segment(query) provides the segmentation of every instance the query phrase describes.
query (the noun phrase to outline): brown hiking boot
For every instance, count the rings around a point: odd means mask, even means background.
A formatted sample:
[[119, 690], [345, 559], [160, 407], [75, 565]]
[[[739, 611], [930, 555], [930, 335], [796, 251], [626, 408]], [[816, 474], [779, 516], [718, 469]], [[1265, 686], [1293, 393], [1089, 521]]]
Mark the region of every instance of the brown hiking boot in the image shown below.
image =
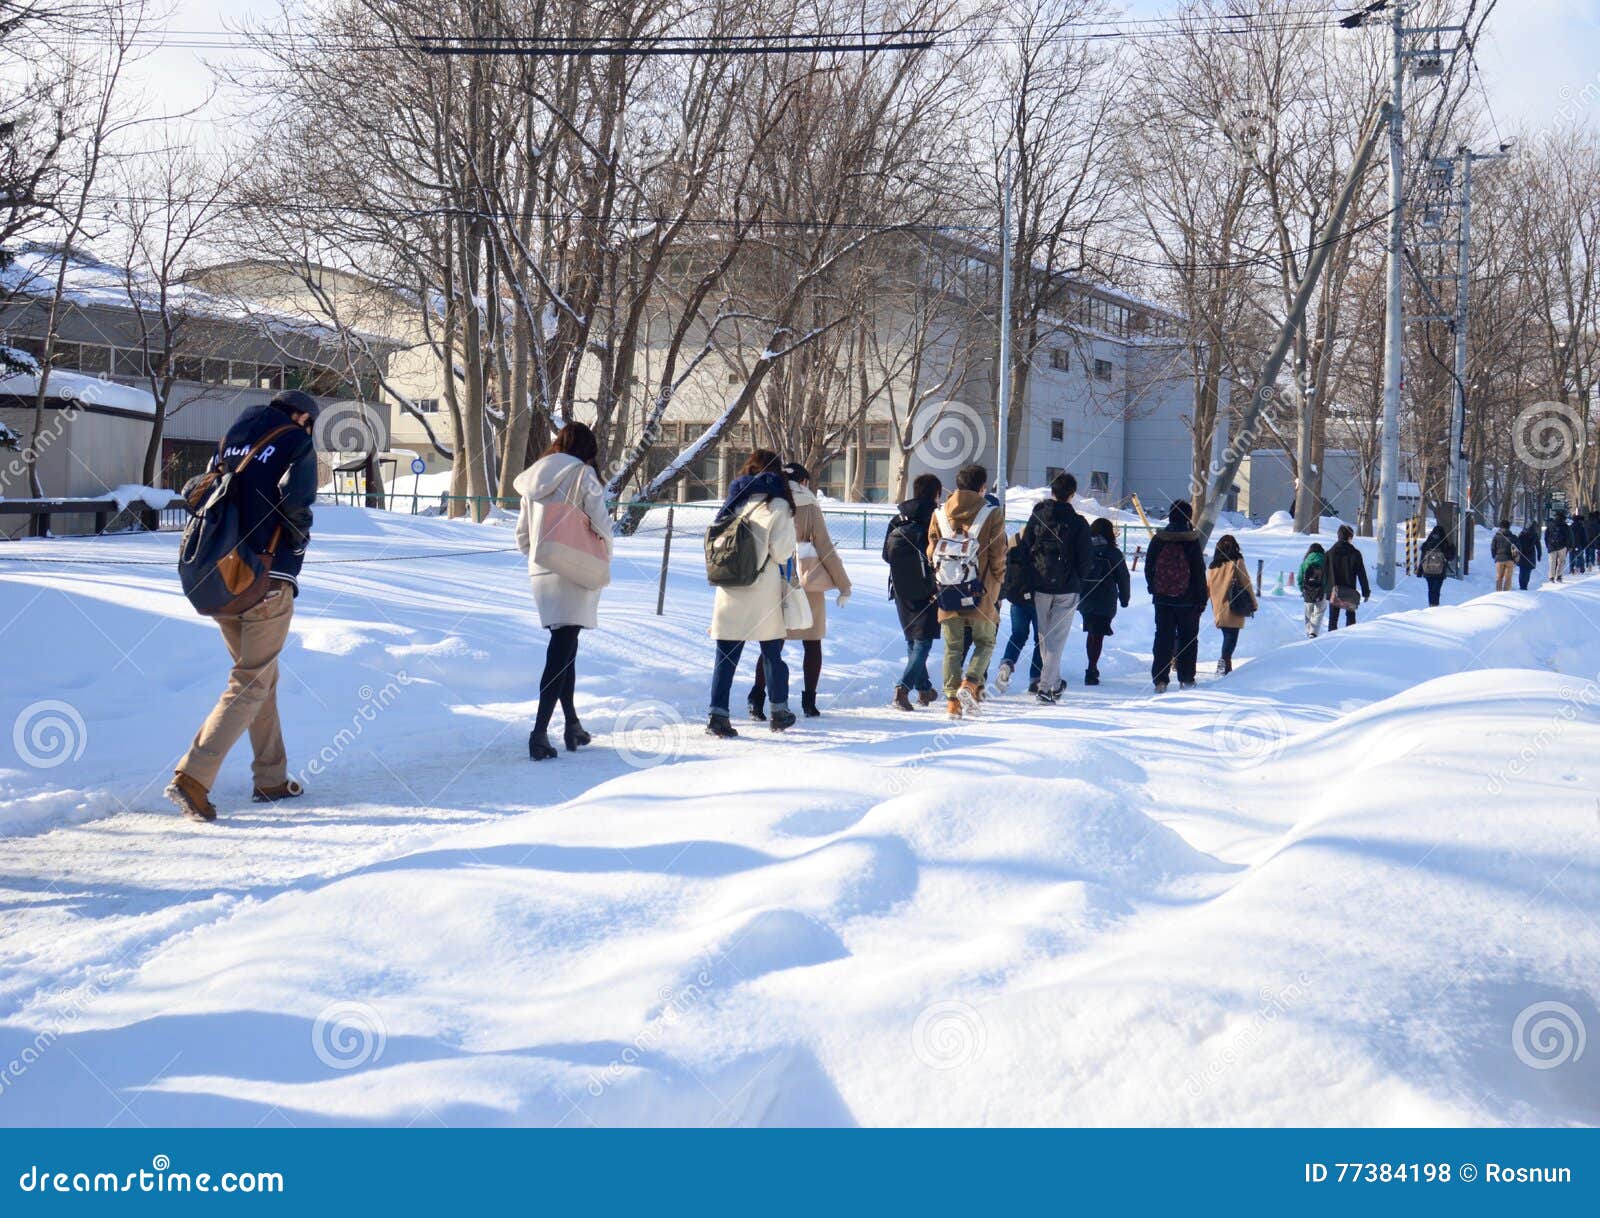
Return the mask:
[[971, 681], [963, 681], [958, 693], [958, 699], [963, 703], [965, 712], [969, 714], [977, 714], [982, 697], [982, 687], [975, 682]]
[[937, 691], [931, 688], [919, 691], [918, 701], [921, 706], [926, 706], [935, 702], [938, 697]]
[[207, 789], [191, 776], [178, 771], [163, 793], [189, 819], [199, 822], [211, 822], [216, 819], [217, 809], [209, 799]]
[[947, 698], [947, 713], [951, 718], [958, 719], [962, 717], [963, 711], [962, 701], [958, 697]]
[[304, 787], [293, 779], [287, 779], [281, 784], [266, 788], [254, 787], [252, 793], [252, 801], [260, 803], [275, 802], [286, 799], [298, 798], [304, 794]]
[[895, 709], [910, 712], [916, 709], [910, 701], [908, 688], [902, 685], [896, 685], [891, 705]]

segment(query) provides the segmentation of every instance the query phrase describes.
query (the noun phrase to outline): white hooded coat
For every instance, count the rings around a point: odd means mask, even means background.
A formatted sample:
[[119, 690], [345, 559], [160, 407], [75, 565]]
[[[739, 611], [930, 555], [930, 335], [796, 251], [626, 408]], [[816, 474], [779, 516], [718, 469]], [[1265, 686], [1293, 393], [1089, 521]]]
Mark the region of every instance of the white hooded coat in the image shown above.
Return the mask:
[[593, 468], [566, 453], [546, 455], [516, 477], [512, 487], [523, 498], [515, 532], [518, 547], [529, 559], [530, 580], [541, 625], [547, 628], [573, 625], [595, 629], [600, 590], [585, 588], [539, 566], [533, 559], [530, 532], [530, 505], [561, 498], [583, 509], [603, 541], [608, 560], [612, 553], [612, 524], [605, 507], [603, 486]]
[[746, 503], [742, 508], [756, 536], [758, 551], [766, 562], [753, 584], [743, 587], [716, 587], [710, 635], [715, 640], [761, 641], [784, 638], [786, 634], [781, 603], [788, 587], [782, 568], [796, 552], [796, 536], [793, 512], [783, 499], [770, 499], [753, 507]]

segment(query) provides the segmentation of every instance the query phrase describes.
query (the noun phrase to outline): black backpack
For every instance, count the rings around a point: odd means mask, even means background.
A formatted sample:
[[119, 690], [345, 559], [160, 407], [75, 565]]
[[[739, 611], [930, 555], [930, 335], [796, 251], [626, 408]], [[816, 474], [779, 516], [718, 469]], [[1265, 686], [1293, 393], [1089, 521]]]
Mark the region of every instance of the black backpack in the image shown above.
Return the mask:
[[282, 525], [275, 528], [266, 549], [257, 552], [246, 540], [233, 484], [248, 466], [281, 435], [298, 430], [293, 423], [274, 428], [255, 443], [231, 469], [224, 468], [220, 452], [212, 468], [190, 480], [182, 492], [191, 515], [180, 544], [178, 569], [182, 588], [196, 611], [205, 616], [230, 616], [242, 614], [262, 601], [269, 590], [271, 568], [282, 534]]
[[917, 521], [897, 516], [886, 535], [882, 556], [888, 564], [891, 596], [908, 604], [924, 604], [932, 600], [936, 591], [932, 569], [924, 549], [918, 544], [915, 534], [919, 531]]
[[1068, 527], [1063, 524], [1059, 526], [1042, 525], [1035, 530], [1030, 544], [1033, 589], [1052, 594], [1063, 592], [1070, 586], [1071, 578], [1067, 565], [1064, 530]]
[[746, 509], [733, 513], [714, 521], [707, 531], [704, 544], [708, 582], [715, 587], [746, 587], [754, 584], [766, 565], [766, 558], [760, 555], [756, 532], [746, 516]]

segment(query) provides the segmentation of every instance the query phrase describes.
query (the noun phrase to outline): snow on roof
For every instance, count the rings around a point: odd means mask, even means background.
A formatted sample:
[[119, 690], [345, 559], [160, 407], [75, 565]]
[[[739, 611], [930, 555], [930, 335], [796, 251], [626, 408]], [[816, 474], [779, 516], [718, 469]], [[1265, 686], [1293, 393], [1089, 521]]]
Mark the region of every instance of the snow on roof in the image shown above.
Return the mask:
[[[81, 307], [158, 309], [160, 305], [160, 285], [152, 276], [103, 261], [81, 247], [66, 251], [65, 299]], [[281, 333], [291, 333], [317, 341], [336, 339], [338, 332], [334, 327], [286, 312], [237, 302], [186, 283], [169, 282], [165, 291], [170, 308], [180, 309], [189, 314], [219, 320], [266, 325]], [[62, 245], [35, 241], [15, 248], [13, 261], [0, 272], [0, 295], [51, 296], [63, 256]]]
[[[154, 397], [146, 391], [115, 382], [64, 370], [52, 370], [48, 378], [46, 396], [53, 399], [77, 402], [86, 406], [98, 406], [154, 416], [156, 405]], [[23, 372], [0, 378], [0, 396], [13, 396], [29, 399], [37, 396], [39, 377], [35, 372]]]

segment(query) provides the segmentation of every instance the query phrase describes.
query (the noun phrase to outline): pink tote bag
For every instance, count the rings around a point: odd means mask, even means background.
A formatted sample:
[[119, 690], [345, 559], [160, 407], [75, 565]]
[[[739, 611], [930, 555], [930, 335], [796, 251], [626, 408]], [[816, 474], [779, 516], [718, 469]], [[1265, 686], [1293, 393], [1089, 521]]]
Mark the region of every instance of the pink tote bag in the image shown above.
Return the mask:
[[[605, 539], [596, 532], [587, 512], [564, 496], [530, 504], [529, 534], [532, 539], [531, 556], [537, 566], [589, 590], [603, 589], [610, 583], [610, 563]], [[584, 467], [578, 467], [578, 480], [582, 479]]]

